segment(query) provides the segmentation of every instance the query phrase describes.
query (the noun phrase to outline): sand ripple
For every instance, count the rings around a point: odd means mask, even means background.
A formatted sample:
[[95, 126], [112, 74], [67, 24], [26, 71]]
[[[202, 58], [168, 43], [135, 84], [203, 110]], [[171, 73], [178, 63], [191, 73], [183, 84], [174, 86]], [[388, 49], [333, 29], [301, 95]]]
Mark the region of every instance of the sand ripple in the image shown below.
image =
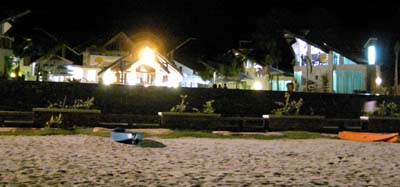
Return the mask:
[[367, 143], [338, 140], [323, 139], [305, 140], [276, 140], [272, 141], [254, 140], [232, 140], [187, 138], [177, 139], [152, 139], [166, 145], [166, 148], [144, 148], [112, 142], [109, 138], [78, 135], [76, 136], [47, 136], [26, 137], [0, 136], [0, 186], [31, 186], [35, 185], [62, 186], [393, 186], [400, 185], [400, 156], [400, 144], [374, 143]]

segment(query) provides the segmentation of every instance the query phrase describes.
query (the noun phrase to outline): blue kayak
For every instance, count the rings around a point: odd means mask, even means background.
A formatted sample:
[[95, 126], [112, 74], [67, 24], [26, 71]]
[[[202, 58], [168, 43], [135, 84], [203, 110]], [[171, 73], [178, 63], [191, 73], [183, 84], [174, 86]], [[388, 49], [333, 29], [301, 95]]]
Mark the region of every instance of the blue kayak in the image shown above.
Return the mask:
[[111, 137], [112, 140], [117, 142], [131, 144], [136, 144], [144, 140], [144, 136], [142, 133], [127, 131], [125, 129], [119, 128], [117, 128], [112, 130]]

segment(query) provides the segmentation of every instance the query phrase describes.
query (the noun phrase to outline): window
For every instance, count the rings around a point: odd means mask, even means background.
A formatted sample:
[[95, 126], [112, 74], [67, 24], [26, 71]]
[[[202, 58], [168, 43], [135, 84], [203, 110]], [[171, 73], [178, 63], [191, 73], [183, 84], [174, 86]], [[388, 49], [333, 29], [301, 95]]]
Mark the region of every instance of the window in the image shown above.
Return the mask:
[[293, 81], [289, 80], [282, 80], [276, 81], [278, 80], [272, 80], [272, 90], [275, 91], [287, 91], [287, 87], [286, 85], [287, 83], [291, 83]]
[[366, 89], [365, 80], [365, 71], [357, 70], [335, 70], [333, 76], [333, 86], [335, 93], [352, 93], [356, 90], [364, 90]]
[[294, 73], [294, 77], [296, 81], [298, 86], [297, 86], [299, 91], [301, 91], [302, 79], [302, 72], [301, 71], [297, 71], [295, 72]]
[[339, 65], [340, 63], [340, 54], [339, 54], [335, 52], [333, 52], [333, 64], [335, 65]]
[[356, 64], [356, 63], [349, 59], [344, 57], [344, 64]]

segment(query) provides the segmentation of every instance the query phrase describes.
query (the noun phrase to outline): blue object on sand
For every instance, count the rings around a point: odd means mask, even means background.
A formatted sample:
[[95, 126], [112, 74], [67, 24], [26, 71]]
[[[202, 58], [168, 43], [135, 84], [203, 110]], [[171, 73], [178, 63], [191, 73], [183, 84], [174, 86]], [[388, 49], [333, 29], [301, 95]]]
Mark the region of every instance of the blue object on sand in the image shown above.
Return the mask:
[[117, 142], [131, 144], [136, 144], [144, 140], [144, 136], [142, 133], [127, 131], [125, 129], [121, 128], [116, 128], [112, 130], [111, 137], [112, 140]]

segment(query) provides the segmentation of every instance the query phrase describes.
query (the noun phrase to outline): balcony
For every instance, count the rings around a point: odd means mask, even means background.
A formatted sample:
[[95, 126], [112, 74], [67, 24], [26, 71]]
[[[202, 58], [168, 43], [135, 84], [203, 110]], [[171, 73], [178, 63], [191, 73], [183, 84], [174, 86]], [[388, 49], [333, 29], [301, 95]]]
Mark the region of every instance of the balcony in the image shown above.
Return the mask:
[[[324, 54], [312, 54], [311, 58], [311, 62], [312, 66], [325, 66], [329, 65], [328, 60], [328, 54], [322, 53]], [[304, 56], [298, 56], [296, 59], [297, 62], [296, 63], [297, 66], [307, 66], [307, 62]]]

